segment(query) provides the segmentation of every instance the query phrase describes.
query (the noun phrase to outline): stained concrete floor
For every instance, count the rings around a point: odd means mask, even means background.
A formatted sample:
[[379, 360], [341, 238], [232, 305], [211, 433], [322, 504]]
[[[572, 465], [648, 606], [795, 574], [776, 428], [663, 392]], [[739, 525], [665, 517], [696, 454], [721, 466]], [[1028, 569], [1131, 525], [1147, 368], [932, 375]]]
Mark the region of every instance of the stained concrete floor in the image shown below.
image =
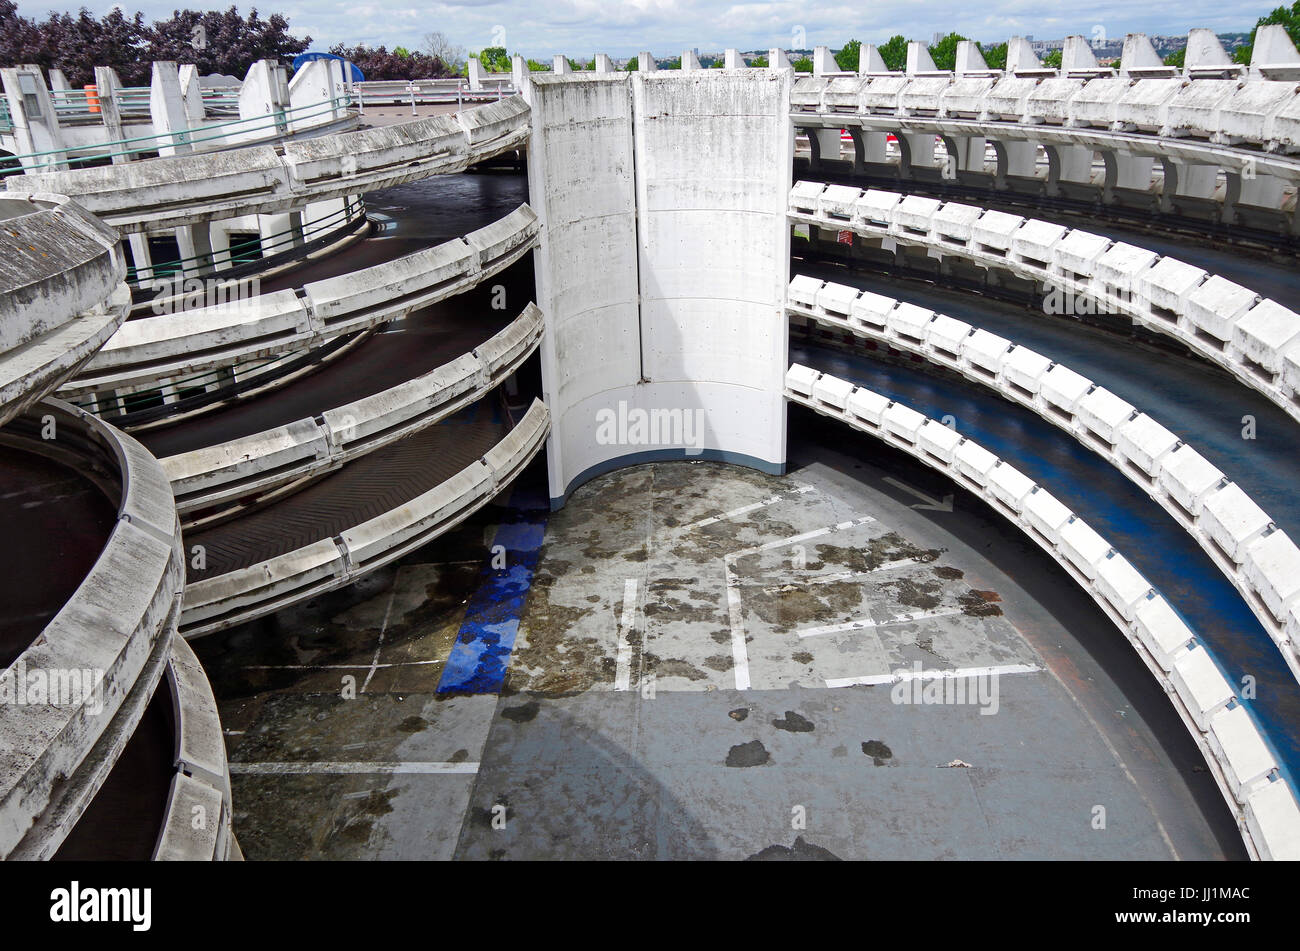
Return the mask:
[[[219, 699], [234, 776], [235, 831], [247, 858], [529, 859], [534, 858], [1091, 858], [1096, 859], [1241, 857], [1226, 810], [1168, 704], [1105, 618], [1048, 567], [1026, 541], [1023, 551], [970, 496], [931, 484], [886, 451], [848, 455], [793, 440], [791, 473], [783, 478], [709, 462], [663, 463], [613, 472], [581, 487], [550, 521], [501, 695], [439, 695], [438, 682], [503, 511], [489, 508], [461, 528], [351, 588], [196, 643]], [[900, 703], [887, 678], [918, 665], [925, 670], [963, 671], [965, 685], [994, 670], [995, 703]]]

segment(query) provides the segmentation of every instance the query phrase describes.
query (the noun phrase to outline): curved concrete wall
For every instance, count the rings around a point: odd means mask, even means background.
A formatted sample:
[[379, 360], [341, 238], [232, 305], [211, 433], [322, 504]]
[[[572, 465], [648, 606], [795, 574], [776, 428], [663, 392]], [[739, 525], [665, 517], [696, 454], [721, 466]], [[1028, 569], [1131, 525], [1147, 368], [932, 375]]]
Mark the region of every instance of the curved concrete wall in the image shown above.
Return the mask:
[[[184, 568], [179, 526], [169, 484], [160, 466], [139, 443], [88, 414], [57, 400], [40, 405], [39, 412], [52, 416], [60, 436], [42, 451], [54, 451], [73, 462], [98, 448], [102, 464], [119, 473], [123, 483], [118, 520], [93, 570], [38, 638], [1, 677], [10, 678], [10, 691], [17, 689], [14, 672], [20, 662], [27, 671], [97, 671], [96, 691], [72, 703], [35, 705], [0, 703], [0, 735], [6, 740], [0, 751], [0, 857], [43, 859], [51, 856], [94, 797], [141, 718], [166, 665], [179, 614]], [[19, 419], [6, 428], [8, 438], [20, 438], [27, 429], [35, 451], [41, 449], [38, 420], [23, 428]]]
[[306, 284], [300, 292], [285, 290], [211, 307], [128, 321], [59, 393], [73, 396], [121, 387], [153, 384], [262, 356], [280, 355], [290, 350], [315, 348], [335, 337], [376, 326], [462, 292], [505, 269], [529, 251], [537, 235], [537, 218], [527, 204], [501, 219], [463, 237], [349, 274]]
[[544, 238], [537, 254], [538, 302], [548, 322], [542, 350], [544, 388], [555, 422], [548, 454], [552, 496], [557, 504], [583, 480], [608, 469], [652, 458], [723, 458], [779, 472], [784, 463], [784, 412], [780, 395], [787, 343], [781, 305], [788, 266], [788, 232], [778, 211], [788, 187], [793, 138], [786, 113], [790, 74], [761, 71], [686, 72], [534, 76], [525, 94], [532, 106], [533, 138], [528, 157], [531, 193], [537, 197]]
[[0, 200], [0, 319], [0, 426], [54, 389], [101, 347], [123, 321], [131, 299], [124, 283], [125, 265], [117, 250], [117, 234], [65, 197], [45, 194]]
[[124, 233], [137, 233], [244, 215], [289, 210], [313, 202], [391, 186], [433, 175], [463, 171], [467, 166], [524, 145], [528, 135], [528, 108], [521, 98], [513, 97], [456, 114], [271, 146], [256, 146], [225, 152], [175, 156], [118, 165], [68, 171], [33, 173], [7, 178], [7, 191], [19, 195], [52, 191], [76, 197], [89, 210]]
[[511, 375], [535, 351], [542, 335], [543, 315], [532, 303], [520, 316], [482, 345], [439, 368], [371, 396], [286, 425], [235, 440], [162, 459], [161, 463], [172, 484], [179, 512], [184, 513], [271, 490], [284, 484], [335, 469], [349, 460], [431, 425], [478, 399]]
[[478, 462], [407, 503], [340, 533], [264, 562], [185, 586], [180, 631], [186, 638], [210, 633], [275, 611], [328, 590], [352, 583], [361, 575], [406, 554], [459, 523], [488, 502], [540, 452], [549, 429], [549, 415], [543, 402], [535, 400], [528, 412], [509, 434]]
[[943, 424], [872, 391], [798, 364], [787, 372], [787, 397], [847, 424], [909, 454], [974, 492], [1046, 551], [1083, 587], [1126, 637], [1169, 696], [1202, 753], [1236, 821], [1251, 858], [1300, 859], [1300, 810], [1293, 791], [1279, 777], [1276, 757], [1206, 649], [1178, 613], [1129, 562], [1058, 499], [993, 454]]
[[922, 356], [1027, 407], [1104, 457], [1160, 505], [1196, 540], [1239, 592], [1276, 644], [1293, 673], [1300, 679], [1300, 643], [1291, 617], [1300, 606], [1300, 549], [1241, 489], [1188, 444], [1124, 400], [1047, 356], [943, 314], [847, 286], [799, 276], [791, 282], [789, 311], [793, 322], [805, 317]]
[[1096, 303], [1092, 312], [1123, 314], [1145, 329], [1175, 338], [1300, 420], [1300, 314], [1217, 275], [1146, 249], [1054, 223], [929, 198], [801, 181], [790, 192], [791, 219], [826, 229], [841, 230], [929, 249], [936, 257], [951, 254], [992, 270], [1002, 270]]

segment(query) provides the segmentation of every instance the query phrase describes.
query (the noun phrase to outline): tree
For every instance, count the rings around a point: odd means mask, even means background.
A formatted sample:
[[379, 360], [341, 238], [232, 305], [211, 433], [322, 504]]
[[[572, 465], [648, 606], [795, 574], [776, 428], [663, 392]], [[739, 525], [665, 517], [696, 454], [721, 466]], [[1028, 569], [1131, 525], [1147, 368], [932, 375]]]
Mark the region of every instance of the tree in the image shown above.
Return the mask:
[[1300, 45], [1300, 0], [1295, 0], [1291, 7], [1279, 6], [1266, 16], [1259, 18], [1247, 41], [1235, 50], [1233, 58], [1236, 63], [1249, 65], [1257, 32], [1260, 26], [1271, 25], [1283, 25], [1293, 43]]
[[856, 73], [858, 69], [861, 43], [855, 39], [850, 39], [835, 55], [836, 63], [841, 71]]
[[887, 69], [891, 71], [898, 71], [904, 69], [906, 65], [907, 41], [902, 35], [895, 35], [878, 49]]
[[624, 68], [624, 71], [630, 72], [639, 70], [639, 57], [635, 56], [629, 59]]
[[390, 52], [383, 46], [373, 48], [364, 46], [346, 47], [337, 43], [328, 50], [331, 54], [343, 57], [356, 65], [368, 80], [408, 80], [451, 77], [452, 72], [441, 60], [421, 52], [411, 52], [400, 47]]
[[1185, 58], [1186, 50], [1184, 49], [1173, 51], [1163, 59], [1164, 65], [1174, 66], [1182, 69], [1185, 65]]
[[800, 72], [813, 73], [813, 62], [808, 56], [803, 56], [793, 62], [792, 66], [795, 71]]
[[470, 57], [477, 58], [484, 69], [490, 72], [508, 72], [512, 70], [511, 61], [505, 47], [485, 47], [476, 54], [471, 52]]
[[949, 33], [936, 44], [930, 47], [929, 51], [937, 69], [942, 70], [951, 70], [955, 68], [957, 44], [967, 38], [957, 33]]
[[1043, 66], [1049, 68], [1060, 69], [1062, 65], [1063, 51], [1060, 49], [1049, 50], [1043, 57], [1041, 61]]
[[433, 57], [441, 60], [448, 68], [457, 73], [463, 72], [466, 65], [466, 55], [464, 47], [455, 44], [442, 32], [434, 31], [425, 35], [422, 46], [422, 51]]
[[1008, 45], [1005, 41], [986, 50], [981, 50], [985, 60], [986, 65], [991, 69], [1005, 69], [1007, 58]]
[[764, 55], [758, 55], [754, 59], [750, 64], [752, 68], [767, 68], [769, 65], [768, 57]]

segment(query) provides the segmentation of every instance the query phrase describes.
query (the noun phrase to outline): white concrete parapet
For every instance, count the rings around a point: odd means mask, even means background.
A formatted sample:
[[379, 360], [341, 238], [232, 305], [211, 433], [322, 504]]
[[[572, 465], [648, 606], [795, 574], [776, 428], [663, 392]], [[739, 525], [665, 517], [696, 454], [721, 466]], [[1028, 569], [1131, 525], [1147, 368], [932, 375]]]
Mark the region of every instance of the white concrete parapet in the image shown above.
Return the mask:
[[[840, 393], [851, 386], [845, 404], [852, 407], [861, 399], [884, 401], [884, 397], [799, 364], [789, 368], [787, 398], [876, 437], [964, 484], [989, 502], [1054, 558], [1094, 600], [1123, 634], [1166, 692], [1196, 743], [1234, 816], [1250, 857], [1257, 859], [1300, 858], [1300, 810], [1294, 792], [1279, 777], [1277, 759], [1246, 707], [1239, 703], [1230, 685], [1196, 635], [1166, 599], [1100, 536], [1041, 486], [1023, 489], [1028, 480], [1003, 461], [990, 466], [972, 453], [973, 441], [963, 439], [952, 454], [934, 451], [887, 426], [866, 425], [857, 413], [837, 408], [805, 395], [818, 389]], [[906, 431], [952, 430], [894, 401], [883, 415], [908, 413]]]

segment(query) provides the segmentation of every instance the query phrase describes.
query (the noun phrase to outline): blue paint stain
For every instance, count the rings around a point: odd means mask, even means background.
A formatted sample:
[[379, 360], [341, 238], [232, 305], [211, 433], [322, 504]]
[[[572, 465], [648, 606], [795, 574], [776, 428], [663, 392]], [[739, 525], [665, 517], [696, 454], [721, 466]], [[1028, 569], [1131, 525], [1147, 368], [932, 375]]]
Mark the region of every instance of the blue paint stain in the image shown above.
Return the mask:
[[[792, 343], [789, 358], [893, 398], [934, 419], [954, 414], [958, 431], [983, 445], [1047, 489], [1117, 547], [1179, 611], [1230, 684], [1239, 686], [1248, 674], [1260, 684], [1258, 697], [1242, 702], [1276, 756], [1282, 779], [1299, 792], [1295, 777], [1300, 774], [1300, 738], [1293, 726], [1300, 721], [1300, 686], [1263, 626], [1210, 558], [1178, 523], [1108, 462], [1047, 421], [977, 385], [953, 381], [924, 372], [813, 345]], [[1292, 499], [1284, 509], [1289, 515], [1296, 502]]]
[[493, 568], [491, 552], [481, 573], [477, 588], [467, 604], [464, 618], [438, 686], [438, 693], [481, 694], [498, 692], [502, 686], [516, 638], [520, 619], [540, 554], [549, 510], [549, 500], [544, 492], [536, 488], [518, 487], [511, 492], [504, 523], [497, 528], [492, 547], [501, 546], [505, 550], [506, 568]]

